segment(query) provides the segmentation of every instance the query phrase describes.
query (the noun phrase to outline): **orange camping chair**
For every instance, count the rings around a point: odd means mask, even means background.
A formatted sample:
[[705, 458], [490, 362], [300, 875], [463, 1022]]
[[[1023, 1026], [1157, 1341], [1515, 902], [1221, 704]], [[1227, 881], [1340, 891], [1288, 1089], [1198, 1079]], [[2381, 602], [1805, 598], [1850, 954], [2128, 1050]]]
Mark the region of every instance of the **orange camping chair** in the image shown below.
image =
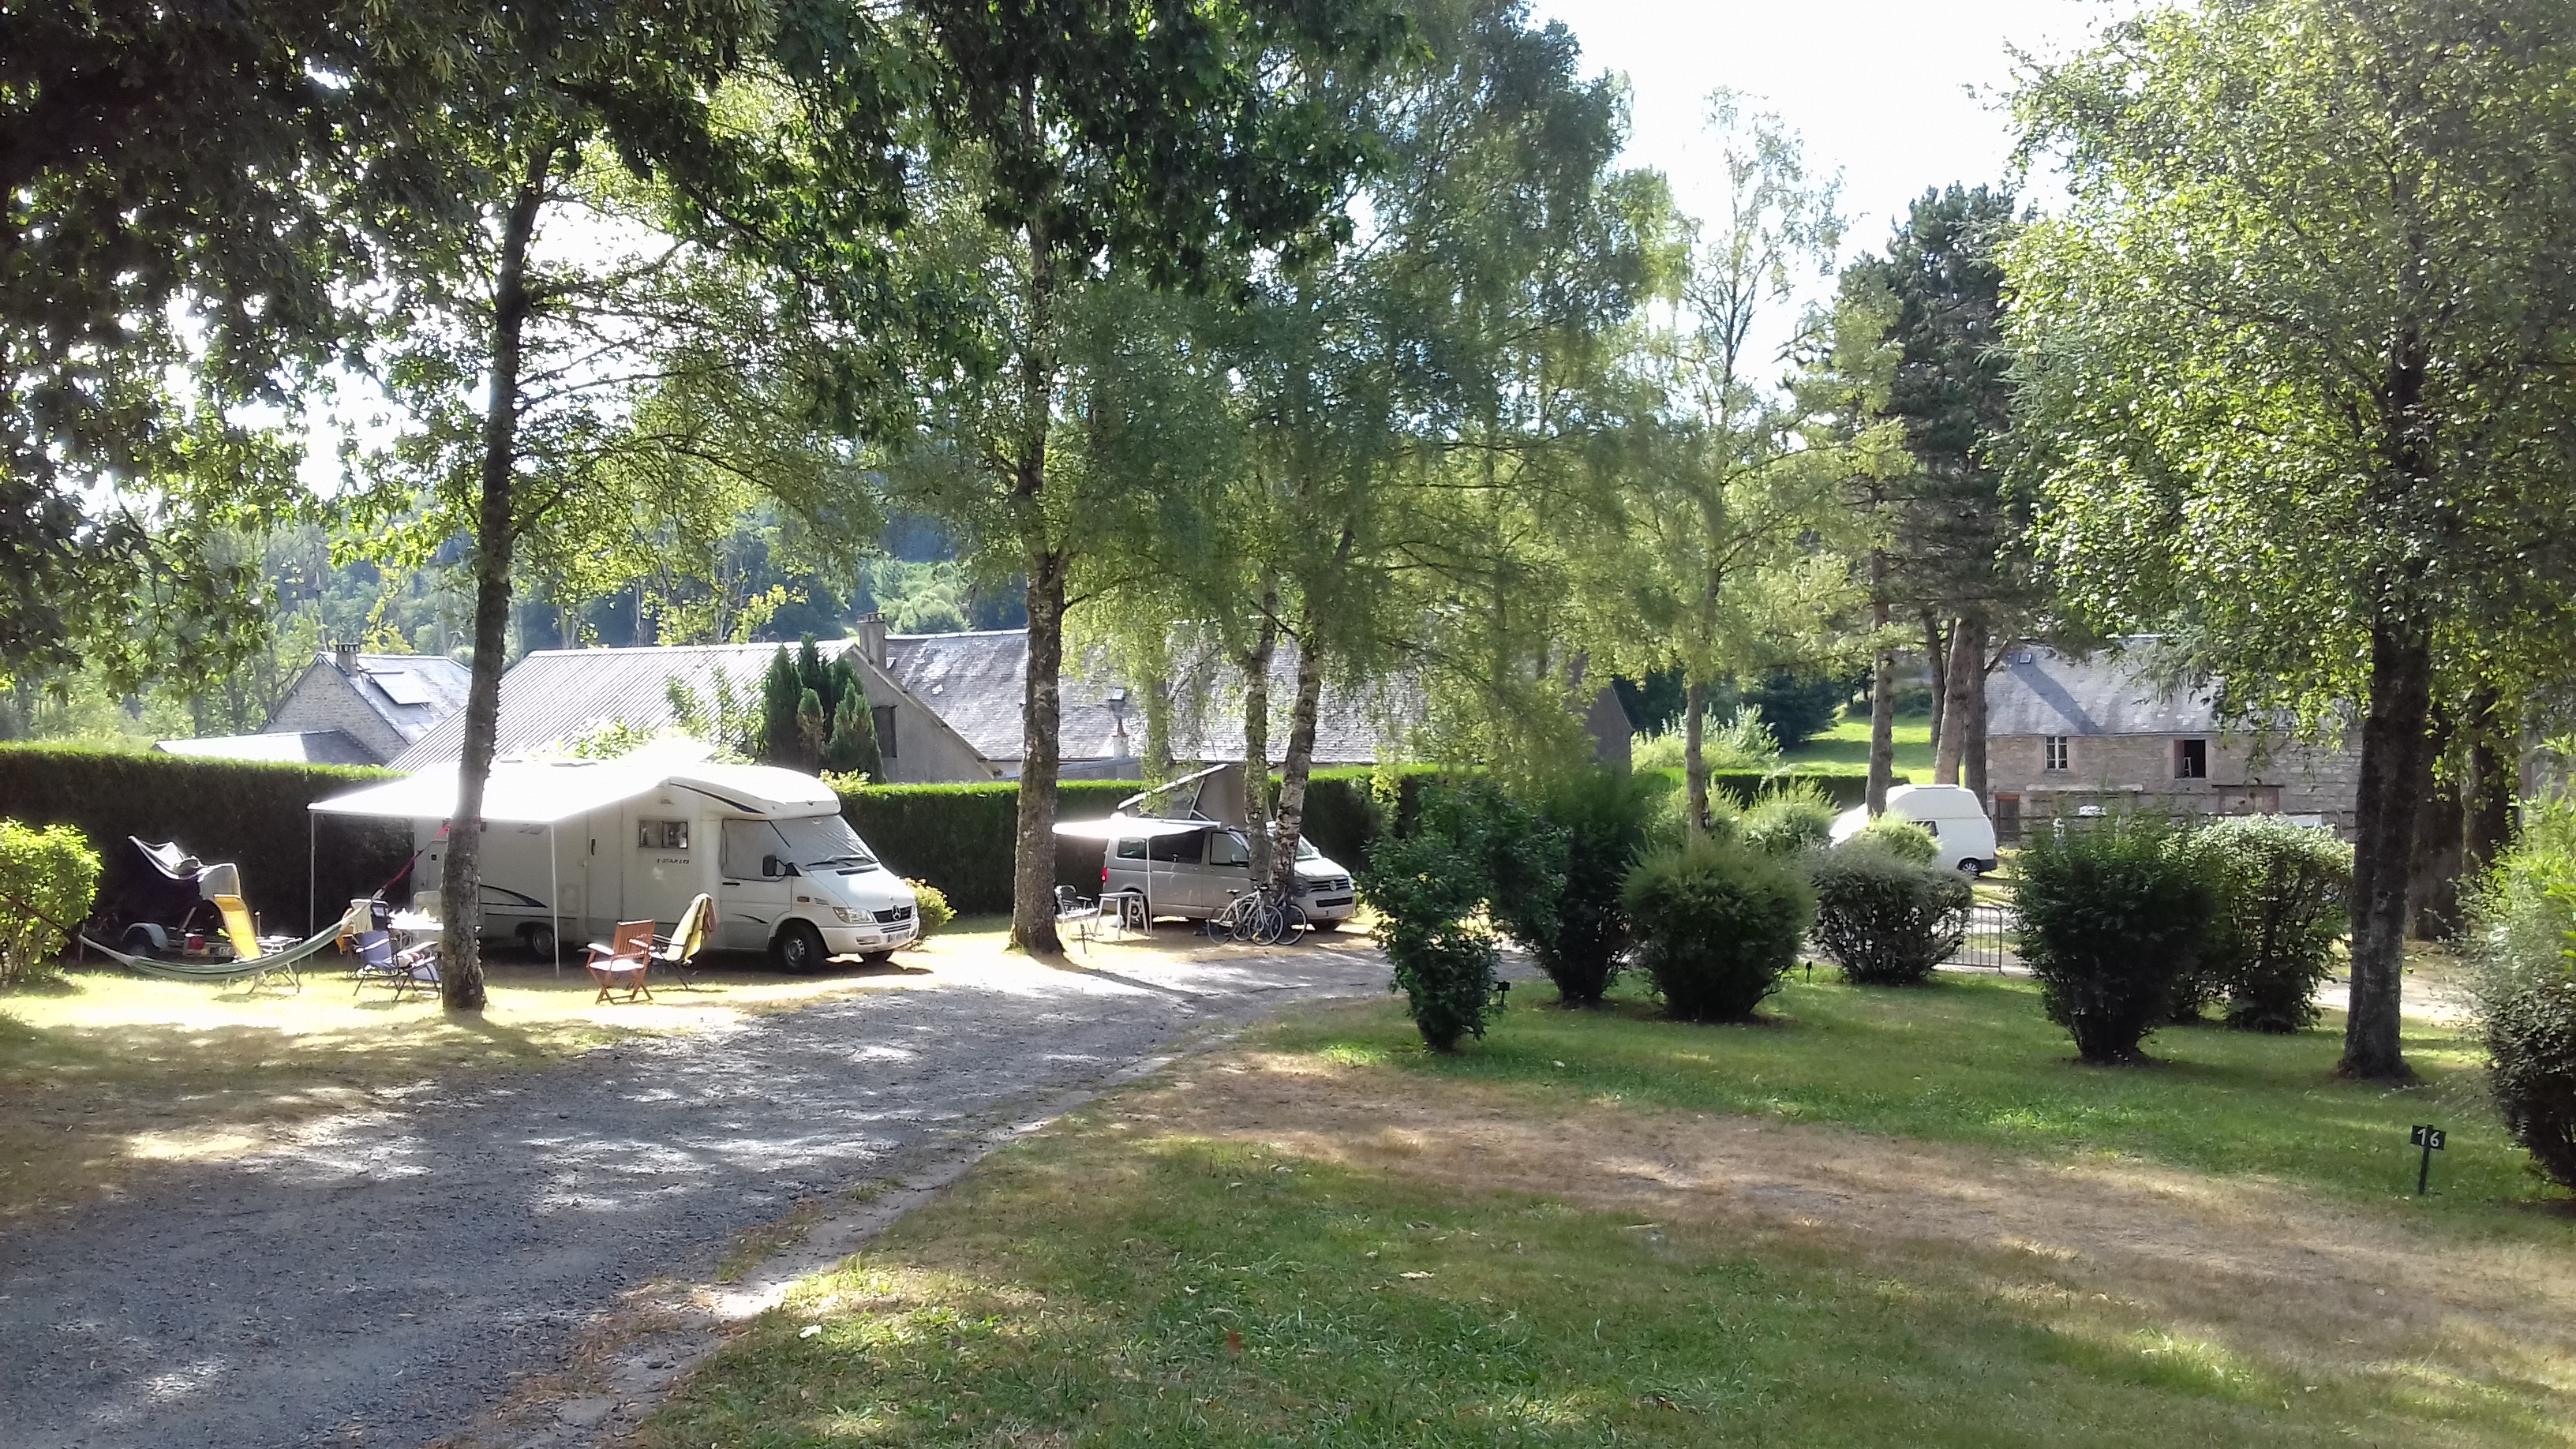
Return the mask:
[[[218, 895], [212, 899], [223, 921], [224, 932], [239, 963], [255, 964], [263, 958], [277, 954], [282, 947], [294, 944], [292, 937], [261, 938], [257, 931], [256, 920], [240, 896]], [[283, 975], [287, 982], [300, 991], [300, 975], [293, 959], [288, 959], [273, 968], [260, 969], [250, 975], [251, 986], [254, 990], [274, 976]]]
[[647, 977], [653, 961], [654, 921], [619, 921], [609, 943], [590, 943], [586, 967], [599, 988], [594, 1004], [621, 1000], [652, 999]]

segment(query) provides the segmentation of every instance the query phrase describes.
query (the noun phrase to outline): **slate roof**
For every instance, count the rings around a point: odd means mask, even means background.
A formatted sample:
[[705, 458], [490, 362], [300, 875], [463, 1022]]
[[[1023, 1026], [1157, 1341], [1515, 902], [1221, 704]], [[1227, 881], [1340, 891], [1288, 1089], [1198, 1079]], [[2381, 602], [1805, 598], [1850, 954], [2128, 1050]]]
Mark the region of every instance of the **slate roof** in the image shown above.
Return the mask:
[[2205, 736], [2220, 733], [2211, 697], [2206, 689], [2172, 692], [2152, 684], [2113, 654], [2073, 657], [2040, 646], [2022, 646], [1988, 681], [1988, 736]]
[[[346, 676], [355, 694], [407, 741], [416, 741], [443, 720], [463, 709], [470, 686], [470, 668], [458, 661], [439, 655], [382, 654], [355, 654], [357, 673]], [[326, 653], [317, 662], [332, 667], [332, 656]]]
[[[1022, 692], [1028, 651], [1025, 629], [923, 635], [891, 635], [887, 641], [889, 675], [989, 760], [1014, 764], [1023, 757]], [[1173, 757], [1185, 761], [1224, 761], [1242, 757], [1242, 677], [1232, 666], [1209, 664], [1188, 671], [1174, 685]], [[1111, 688], [1128, 687], [1128, 755], [1141, 752], [1145, 724], [1141, 696], [1131, 683], [1095, 664], [1067, 669], [1061, 687], [1060, 751], [1066, 761], [1107, 759], [1117, 752], [1112, 743], [1118, 717], [1106, 700]], [[1357, 697], [1327, 685], [1319, 709], [1315, 762], [1319, 765], [1372, 764], [1383, 750], [1379, 699]], [[1294, 643], [1284, 642], [1273, 659], [1270, 688], [1274, 711], [1269, 751], [1274, 761], [1283, 758], [1298, 666]]]
[[157, 750], [179, 756], [236, 760], [342, 765], [375, 765], [381, 762], [373, 751], [347, 731], [328, 729], [157, 741]]
[[[668, 699], [668, 682], [677, 678], [711, 709], [717, 678], [727, 679], [737, 699], [756, 707], [760, 678], [779, 648], [778, 643], [550, 650], [531, 652], [503, 675], [495, 757], [522, 756], [588, 733], [613, 721], [655, 731], [675, 723]], [[460, 757], [464, 715], [460, 710], [423, 734], [389, 764], [410, 772]], [[820, 642], [826, 662], [858, 647], [856, 639]]]

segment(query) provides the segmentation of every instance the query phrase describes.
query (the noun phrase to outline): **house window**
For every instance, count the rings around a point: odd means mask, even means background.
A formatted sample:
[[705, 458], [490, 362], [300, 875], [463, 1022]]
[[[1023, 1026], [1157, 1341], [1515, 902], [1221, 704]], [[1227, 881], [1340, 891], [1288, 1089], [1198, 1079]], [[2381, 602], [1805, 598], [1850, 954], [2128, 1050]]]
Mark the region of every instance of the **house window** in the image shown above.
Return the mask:
[[2208, 774], [2207, 741], [2199, 739], [2176, 740], [2175, 761], [2175, 778], [2180, 779], [2206, 779]]
[[2069, 769], [2069, 736], [2049, 736], [2044, 738], [2044, 770], [2061, 772]]
[[870, 710], [875, 733], [881, 754], [887, 758], [897, 755], [896, 710], [894, 706], [872, 706]]
[[689, 822], [685, 820], [655, 819], [639, 819], [638, 849], [673, 851], [685, 851], [689, 849]]

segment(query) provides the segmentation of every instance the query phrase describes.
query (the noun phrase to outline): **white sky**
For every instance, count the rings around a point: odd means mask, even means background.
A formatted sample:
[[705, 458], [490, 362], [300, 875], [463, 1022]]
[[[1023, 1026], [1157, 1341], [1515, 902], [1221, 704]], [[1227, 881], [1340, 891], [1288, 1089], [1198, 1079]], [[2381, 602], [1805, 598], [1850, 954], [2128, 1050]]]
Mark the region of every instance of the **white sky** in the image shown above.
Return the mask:
[[[1720, 86], [1744, 93], [1746, 113], [1772, 111], [1804, 137], [1812, 170], [1844, 173], [1845, 257], [1883, 249], [1893, 223], [1927, 186], [2005, 182], [2012, 137], [1996, 96], [2011, 83], [2010, 45], [2044, 57], [2077, 48], [2103, 20], [2136, 7], [2121, 0], [1561, 0], [1533, 0], [1538, 17], [1563, 21], [1582, 42], [1587, 72], [1622, 72], [1632, 84], [1632, 135], [1625, 161], [1665, 171], [1683, 211], [1702, 216], [1711, 210], [1709, 169], [1701, 164], [1706, 96]], [[2046, 205], [2055, 189], [2045, 174], [2033, 178], [2033, 198]]]

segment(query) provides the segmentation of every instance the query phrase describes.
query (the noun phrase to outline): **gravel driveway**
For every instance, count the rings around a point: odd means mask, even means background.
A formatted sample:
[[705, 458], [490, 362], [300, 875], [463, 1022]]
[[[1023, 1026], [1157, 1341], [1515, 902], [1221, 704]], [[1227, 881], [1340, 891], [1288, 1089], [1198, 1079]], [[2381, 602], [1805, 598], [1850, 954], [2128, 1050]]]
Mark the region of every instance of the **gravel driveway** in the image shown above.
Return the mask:
[[287, 1149], [159, 1179], [150, 1189], [0, 1233], [0, 1446], [412, 1446], [453, 1430], [504, 1393], [512, 1373], [556, 1370], [575, 1329], [626, 1290], [666, 1270], [705, 1274], [736, 1229], [780, 1216], [797, 1198], [871, 1181], [905, 1157], [1092, 1082], [1193, 1033], [1250, 1019], [1292, 1000], [1384, 992], [1388, 970], [1372, 950], [1118, 967], [1119, 975], [1007, 968], [757, 1019], [718, 1034], [633, 1041], [536, 1074], [476, 1075], [391, 1113], [336, 1123]]

